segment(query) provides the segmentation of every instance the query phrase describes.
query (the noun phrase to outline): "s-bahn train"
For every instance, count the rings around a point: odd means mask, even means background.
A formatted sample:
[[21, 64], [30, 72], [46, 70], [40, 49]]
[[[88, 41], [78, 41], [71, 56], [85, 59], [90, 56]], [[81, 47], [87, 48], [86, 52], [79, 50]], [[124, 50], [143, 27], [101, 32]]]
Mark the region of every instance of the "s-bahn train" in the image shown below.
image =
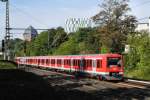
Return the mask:
[[123, 64], [122, 55], [118, 54], [96, 54], [94, 55], [79, 55], [61, 56], [44, 56], [26, 57], [17, 57], [16, 59], [16, 63], [17, 61], [18, 65], [22, 65], [37, 66], [43, 68], [54, 69], [62, 71], [66, 71], [74, 73], [78, 73], [86, 75], [96, 76], [97, 77], [101, 80], [122, 80], [123, 78], [124, 72], [124, 68]]

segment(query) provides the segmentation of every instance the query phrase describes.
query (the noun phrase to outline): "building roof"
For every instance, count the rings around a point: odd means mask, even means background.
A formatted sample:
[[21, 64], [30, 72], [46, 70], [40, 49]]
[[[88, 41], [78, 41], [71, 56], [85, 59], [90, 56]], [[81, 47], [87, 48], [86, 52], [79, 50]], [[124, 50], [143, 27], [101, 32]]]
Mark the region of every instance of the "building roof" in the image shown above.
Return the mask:
[[25, 30], [24, 34], [31, 34], [33, 36], [37, 35], [38, 33], [36, 29], [34, 27], [30, 26]]
[[145, 24], [149, 25], [149, 23], [137, 23], [138, 25]]

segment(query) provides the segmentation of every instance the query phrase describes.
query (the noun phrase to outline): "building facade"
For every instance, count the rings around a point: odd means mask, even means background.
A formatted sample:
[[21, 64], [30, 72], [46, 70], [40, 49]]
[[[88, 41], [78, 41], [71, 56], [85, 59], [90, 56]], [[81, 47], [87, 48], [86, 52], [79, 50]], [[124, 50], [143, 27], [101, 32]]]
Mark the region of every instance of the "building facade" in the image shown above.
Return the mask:
[[138, 23], [137, 26], [136, 31], [145, 31], [150, 32], [150, 17], [149, 20], [147, 23]]
[[69, 18], [71, 19], [67, 19], [65, 25], [65, 31], [68, 33], [75, 32], [79, 30], [81, 28], [94, 27], [94, 23], [93, 20], [92, 20], [88, 18]]
[[25, 30], [25, 31], [23, 35], [23, 36], [26, 41], [30, 41], [36, 37], [37, 37], [38, 33], [36, 29], [34, 27], [30, 26]]

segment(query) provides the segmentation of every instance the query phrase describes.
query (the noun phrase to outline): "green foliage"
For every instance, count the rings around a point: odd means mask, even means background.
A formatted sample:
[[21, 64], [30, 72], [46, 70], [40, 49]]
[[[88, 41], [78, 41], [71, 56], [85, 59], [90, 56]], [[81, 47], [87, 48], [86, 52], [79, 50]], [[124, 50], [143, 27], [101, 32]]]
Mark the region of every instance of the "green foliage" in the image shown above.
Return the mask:
[[[103, 4], [100, 6], [101, 10], [98, 14], [93, 17], [93, 19], [99, 26], [95, 28], [83, 28], [76, 32], [68, 34], [65, 32], [63, 28], [59, 27], [56, 29], [51, 29], [48, 31], [41, 32], [35, 39], [30, 42], [25, 42], [21, 40], [17, 39], [13, 41], [15, 45], [13, 48], [16, 55], [17, 56], [34, 56], [55, 55], [68, 55], [85, 54], [106, 53], [122, 53], [124, 49], [125, 44], [129, 44], [131, 47], [130, 53], [124, 56], [125, 60], [125, 66], [126, 76], [144, 79], [150, 79], [150, 38], [147, 33], [135, 33], [134, 30], [135, 30], [136, 18], [128, 13], [130, 9], [128, 5], [128, 0], [104, 0]], [[26, 53], [25, 50], [25, 44], [26, 46]]]
[[127, 36], [129, 33], [133, 32], [135, 28], [136, 20], [134, 16], [130, 15], [128, 15], [128, 12], [130, 9], [128, 5], [128, 0], [103, 0], [103, 3], [99, 6], [101, 7], [101, 11], [93, 17], [93, 19], [99, 26], [98, 31], [100, 35], [102, 44], [102, 45], [110, 50], [106, 51], [109, 53], [111, 52], [116, 53], [121, 53], [123, 49], [126, 42]]
[[62, 44], [60, 46], [57, 50], [56, 48], [56, 52], [55, 50], [53, 54], [56, 55], [69, 55], [70, 54], [71, 55], [78, 54], [77, 49], [76, 49], [78, 44], [76, 42], [74, 38], [70, 38], [70, 40], [65, 42]]
[[11, 45], [11, 47], [16, 57], [17, 56], [24, 56], [24, 41], [20, 39], [15, 39], [14, 41], [13, 39], [11, 43], [15, 45]]
[[101, 48], [101, 53], [104, 54], [108, 53], [109, 51], [109, 49], [103, 45]]
[[16, 69], [17, 66], [14, 64], [8, 62], [0, 61], [0, 69]]
[[93, 54], [101, 52], [99, 50], [100, 48], [99, 37], [97, 37], [97, 30], [93, 28], [83, 28], [85, 29], [80, 29], [78, 32], [74, 33], [71, 34], [69, 40], [65, 42], [61, 45], [60, 46], [54, 53], [55, 54], [59, 55], [63, 55], [70, 54], [68, 55], [74, 54], [72, 55], [79, 54]]
[[28, 42], [26, 43], [27, 47], [26, 54], [28, 56], [38, 56], [51, 55], [56, 49], [58, 47], [67, 39], [67, 34], [65, 33], [63, 28], [59, 27], [56, 29], [51, 29], [48, 31], [40, 32], [42, 33], [38, 35], [35, 39], [30, 42]]
[[48, 37], [48, 33], [47, 32], [43, 32], [36, 38], [34, 38], [36, 39], [31, 42], [28, 42], [27, 45], [27, 54], [26, 55], [32, 56], [37, 55], [38, 56], [47, 54], [47, 49]]
[[130, 44], [131, 48], [130, 53], [125, 57], [126, 59], [126, 68], [127, 66], [126, 71], [128, 76], [132, 77], [136, 77], [144, 79], [150, 79], [150, 40], [149, 33], [137, 33], [135, 34], [129, 35], [128, 38], [128, 44]]

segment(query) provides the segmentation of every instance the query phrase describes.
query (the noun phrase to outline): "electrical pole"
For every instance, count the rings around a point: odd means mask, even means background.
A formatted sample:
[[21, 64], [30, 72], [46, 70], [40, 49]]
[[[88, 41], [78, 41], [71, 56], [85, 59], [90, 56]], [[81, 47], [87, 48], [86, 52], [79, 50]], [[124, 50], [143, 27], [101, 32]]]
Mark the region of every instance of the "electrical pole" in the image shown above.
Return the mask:
[[5, 52], [6, 56], [6, 60], [10, 60], [10, 51], [11, 53], [10, 48], [10, 35], [9, 26], [10, 28], [9, 19], [9, 0], [7, 0], [6, 3], [6, 31], [5, 42], [6, 40], [5, 46], [5, 50], [6, 54]]
[[10, 29], [9, 16], [9, 0], [0, 0], [1, 1], [6, 3], [6, 29], [5, 33], [6, 31], [5, 35], [5, 39], [4, 52], [4, 60], [10, 60], [10, 52], [11, 54], [10, 47], [10, 32], [9, 27]]
[[48, 51], [50, 48], [50, 30], [48, 30]]

